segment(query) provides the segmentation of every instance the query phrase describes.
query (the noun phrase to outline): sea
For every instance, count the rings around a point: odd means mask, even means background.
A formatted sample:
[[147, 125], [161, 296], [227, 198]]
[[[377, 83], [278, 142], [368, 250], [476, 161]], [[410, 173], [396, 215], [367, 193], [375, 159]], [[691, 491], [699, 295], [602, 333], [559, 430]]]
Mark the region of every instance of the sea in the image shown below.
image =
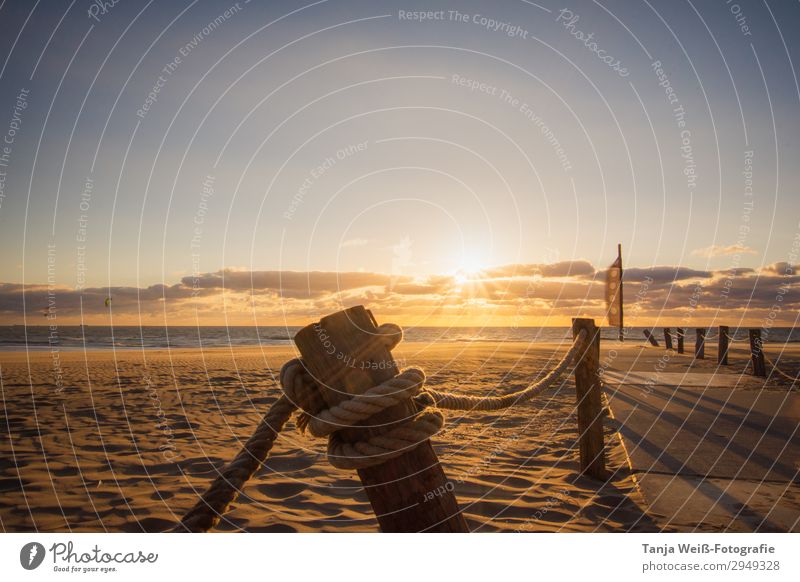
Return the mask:
[[[0, 351], [73, 350], [119, 350], [207, 348], [289, 345], [300, 327], [270, 326], [265, 327], [245, 326], [172, 326], [168, 327], [148, 326], [59, 326], [54, 333], [48, 326], [0, 326]], [[404, 342], [430, 343], [443, 342], [559, 342], [568, 340], [573, 336], [570, 327], [411, 327], [404, 329]], [[773, 327], [761, 330], [764, 343], [800, 343], [800, 327]], [[662, 346], [664, 341], [662, 328], [629, 327], [626, 334], [626, 341], [645, 342], [645, 329], [652, 331]], [[747, 341], [748, 328], [729, 329], [734, 341]], [[605, 327], [601, 331], [601, 339], [617, 340], [618, 329]], [[694, 345], [695, 335], [694, 328], [686, 328], [686, 349]], [[716, 328], [709, 328], [706, 338], [709, 343], [717, 338]]]

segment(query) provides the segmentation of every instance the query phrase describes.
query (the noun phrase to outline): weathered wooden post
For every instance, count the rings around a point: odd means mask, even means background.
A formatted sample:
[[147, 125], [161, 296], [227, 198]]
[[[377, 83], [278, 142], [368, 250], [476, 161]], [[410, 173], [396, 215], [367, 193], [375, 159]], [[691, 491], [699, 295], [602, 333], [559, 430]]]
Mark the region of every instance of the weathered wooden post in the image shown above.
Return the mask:
[[695, 356], [696, 359], [704, 359], [704, 352], [706, 328], [696, 328]]
[[580, 458], [581, 469], [584, 474], [604, 481], [607, 477], [605, 468], [602, 399], [602, 387], [598, 371], [599, 367], [600, 334], [593, 319], [581, 318], [573, 318], [573, 339], [583, 330], [587, 332], [584, 348], [580, 348], [577, 354], [578, 360], [574, 371], [576, 387]]
[[680, 328], [676, 328], [677, 340], [677, 353], [682, 354], [684, 353], [684, 347], [685, 329], [678, 327]]
[[664, 331], [665, 347], [668, 351], [673, 349], [673, 344], [672, 340], [671, 329], [667, 327], [668, 328], [664, 328]]
[[659, 347], [659, 345], [656, 339], [653, 334], [648, 330], [646, 328], [643, 332], [645, 336], [653, 347]]
[[761, 333], [761, 329], [749, 329], [749, 337], [754, 374], [754, 376], [761, 377], [766, 377], [766, 370]]
[[720, 325], [718, 330], [719, 334], [718, 341], [718, 353], [717, 360], [719, 365], [728, 365], [729, 334], [729, 327]]
[[[358, 470], [358, 474], [383, 532], [468, 532], [467, 526], [453, 493], [453, 484], [447, 479], [429, 440], [402, 455], [378, 465]], [[306, 326], [295, 335], [294, 340], [306, 368], [320, 386], [321, 395], [328, 406], [333, 406], [394, 376], [398, 371], [394, 358], [377, 334], [377, 324], [371, 312], [360, 305], [325, 317], [317, 324]], [[409, 400], [388, 409], [357, 425], [337, 431], [344, 442], [355, 442], [365, 435], [374, 436], [382, 434], [418, 413], [415, 402]]]

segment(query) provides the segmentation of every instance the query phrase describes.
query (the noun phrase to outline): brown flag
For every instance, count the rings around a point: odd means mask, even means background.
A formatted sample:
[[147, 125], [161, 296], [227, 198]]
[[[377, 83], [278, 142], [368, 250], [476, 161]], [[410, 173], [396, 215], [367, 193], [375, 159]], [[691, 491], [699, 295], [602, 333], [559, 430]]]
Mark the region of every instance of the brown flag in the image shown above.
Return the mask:
[[607, 270], [606, 289], [607, 318], [610, 326], [622, 327], [622, 271], [621, 256], [618, 257]]

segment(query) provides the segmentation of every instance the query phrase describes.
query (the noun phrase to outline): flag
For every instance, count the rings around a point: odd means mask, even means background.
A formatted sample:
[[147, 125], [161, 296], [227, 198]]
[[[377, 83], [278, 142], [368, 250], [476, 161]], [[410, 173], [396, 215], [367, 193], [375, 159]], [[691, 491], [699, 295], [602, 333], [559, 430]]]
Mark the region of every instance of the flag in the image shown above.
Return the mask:
[[618, 256], [612, 265], [608, 268], [606, 278], [606, 300], [608, 324], [611, 326], [622, 327], [622, 269], [621, 256]]

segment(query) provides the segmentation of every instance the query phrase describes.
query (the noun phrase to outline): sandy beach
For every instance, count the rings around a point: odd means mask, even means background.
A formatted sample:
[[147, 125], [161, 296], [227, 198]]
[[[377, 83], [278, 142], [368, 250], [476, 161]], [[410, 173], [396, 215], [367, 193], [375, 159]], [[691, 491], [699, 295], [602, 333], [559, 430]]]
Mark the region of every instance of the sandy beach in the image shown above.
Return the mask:
[[[234, 349], [61, 352], [55, 364], [51, 353], [0, 353], [3, 417], [0, 450], [0, 518], [3, 531], [164, 531], [194, 504], [215, 474], [233, 456], [279, 391], [274, 374], [293, 353], [288, 347]], [[579, 475], [574, 383], [571, 378], [529, 402], [498, 413], [446, 413], [447, 425], [432, 441], [472, 531], [657, 531], [670, 528], [648, 514], [614, 417], [605, 421], [607, 464], [612, 476], [603, 484]], [[330, 467], [325, 458], [323, 441], [298, 433], [292, 421], [279, 438], [268, 461], [222, 521], [217, 531], [333, 532], [377, 531], [377, 523], [355, 473]], [[509, 393], [522, 388], [554, 365], [567, 345], [479, 342], [439, 344], [403, 344], [395, 351], [399, 363], [424, 367], [431, 386], [470, 394]], [[616, 348], [613, 369], [647, 369], [665, 352], [631, 342], [623, 348], [611, 342], [603, 347], [601, 360]], [[731, 353], [732, 367], [744, 368], [747, 353], [738, 344]], [[688, 369], [689, 356], [675, 356], [670, 364], [674, 370]], [[712, 372], [717, 366], [712, 357], [691, 367]], [[778, 381], [768, 389], [785, 390]]]
[[[287, 347], [171, 351], [61, 352], [56, 367], [51, 353], [1, 353], [3, 410], [0, 476], [0, 517], [4, 531], [163, 531], [192, 506], [217, 471], [234, 455], [278, 392], [274, 374], [293, 352]], [[622, 447], [611, 425], [605, 429], [611, 480], [602, 486], [578, 473], [574, 384], [569, 380], [532, 401], [499, 413], [447, 414], [446, 429], [432, 440], [472, 531], [587, 531], [654, 530], [656, 525], [643, 513]], [[279, 438], [268, 462], [220, 524], [218, 531], [377, 531], [377, 523], [355, 473], [332, 468], [325, 459], [323, 441], [298, 433], [292, 422]], [[399, 361], [424, 367], [430, 385], [471, 394], [504, 393], [519, 390], [553, 364], [566, 347], [553, 344], [483, 343], [403, 344], [395, 351]]]

